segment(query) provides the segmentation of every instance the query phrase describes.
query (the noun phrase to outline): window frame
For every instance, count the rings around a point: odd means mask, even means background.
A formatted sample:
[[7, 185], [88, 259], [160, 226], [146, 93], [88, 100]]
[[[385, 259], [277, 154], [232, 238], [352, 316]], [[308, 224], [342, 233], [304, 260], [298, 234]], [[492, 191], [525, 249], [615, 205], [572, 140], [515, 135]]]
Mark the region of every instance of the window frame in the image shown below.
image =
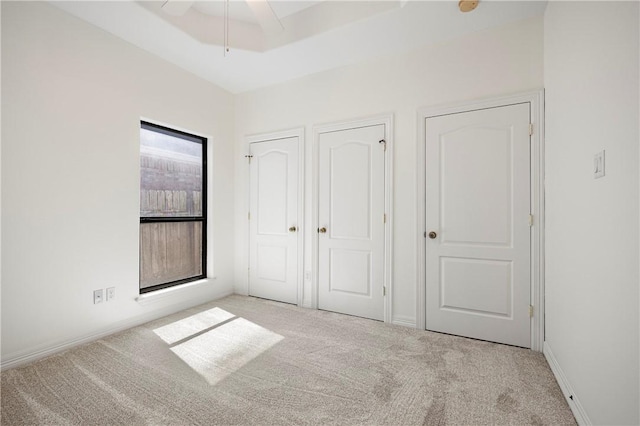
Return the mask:
[[[201, 222], [202, 236], [202, 267], [200, 275], [185, 278], [155, 285], [143, 288], [140, 288], [141, 258], [141, 250], [139, 245], [139, 278], [138, 283], [140, 295], [207, 278], [207, 214], [208, 210], [207, 169], [207, 138], [183, 131], [156, 124], [145, 120], [140, 120], [139, 130], [143, 129], [182, 139], [191, 142], [200, 144], [202, 148], [202, 209], [201, 216], [157, 217], [146, 217], [140, 216], [140, 225], [151, 223]], [[140, 244], [140, 236], [138, 239]]]

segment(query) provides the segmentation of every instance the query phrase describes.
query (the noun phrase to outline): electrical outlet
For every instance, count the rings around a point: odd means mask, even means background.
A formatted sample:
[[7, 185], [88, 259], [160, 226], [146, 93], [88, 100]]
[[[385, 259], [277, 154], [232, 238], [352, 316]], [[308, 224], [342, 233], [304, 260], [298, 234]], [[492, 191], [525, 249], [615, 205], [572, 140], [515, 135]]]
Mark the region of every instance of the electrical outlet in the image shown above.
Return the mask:
[[96, 289], [93, 293], [94, 304], [97, 304], [102, 303], [103, 299], [103, 290], [101, 289], [97, 290]]
[[108, 301], [112, 300], [115, 296], [115, 287], [111, 287], [106, 289], [106, 301]]
[[311, 271], [305, 271], [304, 277], [305, 281], [311, 281]]

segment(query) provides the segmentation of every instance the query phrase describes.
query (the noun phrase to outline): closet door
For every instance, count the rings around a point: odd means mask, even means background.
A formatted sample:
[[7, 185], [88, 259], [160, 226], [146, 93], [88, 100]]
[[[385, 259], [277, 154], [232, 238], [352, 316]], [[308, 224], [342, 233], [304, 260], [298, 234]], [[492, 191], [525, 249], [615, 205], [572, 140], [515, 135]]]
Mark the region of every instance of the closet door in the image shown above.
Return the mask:
[[513, 105], [426, 118], [426, 268], [426, 329], [525, 347], [531, 346], [531, 324], [529, 312], [531, 288], [530, 238], [530, 103]]
[[385, 136], [385, 125], [368, 126], [319, 134], [318, 145], [319, 159], [318, 184], [318, 308], [327, 310], [379, 320], [384, 320], [384, 233], [385, 173], [384, 167], [385, 147], [381, 142]]
[[250, 214], [249, 295], [295, 304], [298, 300], [298, 249], [298, 234], [299, 230], [298, 205], [298, 176], [299, 170], [298, 159], [299, 137], [291, 137], [250, 144]]

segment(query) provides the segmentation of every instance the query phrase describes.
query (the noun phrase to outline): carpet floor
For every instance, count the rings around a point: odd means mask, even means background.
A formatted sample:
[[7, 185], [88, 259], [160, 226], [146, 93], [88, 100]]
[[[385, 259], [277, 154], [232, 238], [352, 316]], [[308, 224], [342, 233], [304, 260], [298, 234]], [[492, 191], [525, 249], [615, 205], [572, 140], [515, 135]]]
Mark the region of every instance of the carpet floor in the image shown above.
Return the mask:
[[1, 377], [1, 425], [136, 425], [289, 424], [402, 425], [559, 424], [575, 425], [574, 418], [542, 354], [525, 349], [418, 330], [322, 311], [304, 309], [271, 301], [234, 295], [139, 326], [2, 373]]

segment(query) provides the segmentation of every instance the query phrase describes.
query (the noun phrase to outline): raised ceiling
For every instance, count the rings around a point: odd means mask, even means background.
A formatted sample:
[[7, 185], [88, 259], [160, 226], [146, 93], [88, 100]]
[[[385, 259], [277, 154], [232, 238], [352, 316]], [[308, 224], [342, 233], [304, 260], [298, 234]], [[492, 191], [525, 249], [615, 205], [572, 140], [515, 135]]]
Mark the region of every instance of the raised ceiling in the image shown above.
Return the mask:
[[[318, 0], [312, 1], [293, 1], [295, 0], [285, 1], [279, 0], [272, 1], [268, 3], [278, 18], [282, 19], [322, 2]], [[229, 7], [230, 18], [236, 20], [254, 24], [259, 24], [258, 20], [246, 0], [230, 0]], [[223, 17], [225, 9], [225, 1], [197, 1], [193, 3], [193, 8], [202, 13], [213, 16]]]
[[229, 7], [229, 53], [224, 56], [224, 1], [195, 2], [183, 15], [174, 16], [162, 11], [163, 1], [51, 1], [54, 5], [131, 43], [187, 70], [233, 93], [245, 92], [314, 73], [394, 53], [401, 53], [507, 23], [542, 15], [546, 6], [546, 1], [482, 1], [476, 10], [468, 13], [460, 13], [456, 0], [434, 1], [405, 0], [401, 1], [303, 1], [271, 0], [269, 4], [285, 29], [275, 32], [265, 32], [244, 0], [231, 0]]

